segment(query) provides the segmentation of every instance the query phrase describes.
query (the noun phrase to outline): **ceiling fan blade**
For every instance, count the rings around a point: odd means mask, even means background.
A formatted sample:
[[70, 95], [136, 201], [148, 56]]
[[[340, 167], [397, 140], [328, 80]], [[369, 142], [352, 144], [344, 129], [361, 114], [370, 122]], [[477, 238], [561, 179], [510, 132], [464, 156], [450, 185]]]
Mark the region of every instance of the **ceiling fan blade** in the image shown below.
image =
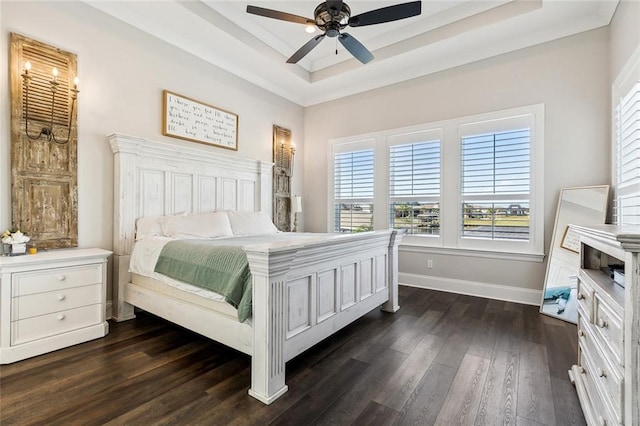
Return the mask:
[[342, 0], [326, 0], [326, 6], [331, 16], [334, 16], [338, 15], [341, 10], [342, 10], [343, 2]]
[[416, 16], [421, 14], [421, 1], [410, 2], [377, 9], [354, 16], [349, 19], [348, 25], [352, 27], [364, 26], [384, 23]]
[[370, 51], [355, 38], [347, 33], [343, 33], [338, 37], [341, 44], [357, 59], [362, 63], [365, 64], [369, 62], [375, 58]]
[[316, 36], [309, 41], [304, 45], [289, 58], [286, 62], [289, 63], [295, 64], [305, 56], [323, 40], [326, 34], [321, 34]]
[[311, 19], [296, 15], [274, 10], [260, 7], [247, 5], [247, 13], [280, 20], [306, 25], [309, 24], [313, 24], [315, 21]]

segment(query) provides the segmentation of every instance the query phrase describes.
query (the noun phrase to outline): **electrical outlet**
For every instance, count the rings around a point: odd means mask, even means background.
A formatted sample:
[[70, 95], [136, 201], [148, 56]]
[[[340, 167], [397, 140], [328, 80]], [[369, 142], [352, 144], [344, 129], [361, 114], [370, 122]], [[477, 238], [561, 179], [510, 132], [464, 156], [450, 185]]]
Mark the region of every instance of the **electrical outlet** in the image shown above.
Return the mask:
[[427, 269], [432, 269], [433, 267], [433, 261], [432, 259], [428, 259], [427, 262]]

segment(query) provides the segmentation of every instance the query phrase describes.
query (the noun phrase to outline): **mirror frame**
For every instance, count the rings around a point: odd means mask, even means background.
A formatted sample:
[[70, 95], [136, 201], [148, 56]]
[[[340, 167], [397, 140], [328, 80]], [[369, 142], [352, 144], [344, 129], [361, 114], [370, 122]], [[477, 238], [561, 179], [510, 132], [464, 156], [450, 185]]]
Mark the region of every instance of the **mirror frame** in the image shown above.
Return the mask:
[[[585, 225], [603, 224], [606, 218], [610, 188], [609, 184], [579, 187], [563, 188], [560, 192], [556, 213], [553, 234], [546, 267], [545, 279], [540, 304], [540, 313], [573, 323], [577, 323], [577, 276], [580, 264], [579, 250], [580, 246], [579, 242], [569, 231], [568, 224]], [[557, 284], [559, 280], [563, 281]]]

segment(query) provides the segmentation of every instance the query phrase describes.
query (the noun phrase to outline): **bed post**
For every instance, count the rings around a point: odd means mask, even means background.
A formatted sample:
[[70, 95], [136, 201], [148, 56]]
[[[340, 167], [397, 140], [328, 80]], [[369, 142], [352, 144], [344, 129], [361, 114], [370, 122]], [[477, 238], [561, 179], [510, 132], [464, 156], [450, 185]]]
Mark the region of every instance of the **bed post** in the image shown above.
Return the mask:
[[295, 255], [295, 250], [285, 250], [272, 253], [268, 251], [252, 250], [247, 250], [247, 256], [253, 278], [252, 288], [254, 301], [264, 300], [268, 303], [254, 303], [252, 320], [253, 334], [253, 349], [251, 369], [251, 387], [247, 393], [265, 404], [270, 404], [287, 391], [288, 387], [285, 383], [285, 350], [284, 346], [286, 334], [286, 274], [289, 270]]
[[389, 300], [382, 305], [381, 310], [393, 313], [397, 312], [400, 308], [398, 298], [398, 246], [404, 234], [404, 230], [394, 230], [391, 232], [388, 249], [388, 278]]
[[126, 197], [121, 194], [135, 194], [136, 185], [135, 166], [137, 154], [137, 143], [121, 137], [117, 134], [112, 134], [107, 137], [114, 155], [114, 214], [113, 247], [114, 256], [113, 271], [112, 315], [113, 319], [119, 322], [135, 318], [134, 307], [124, 301], [124, 288], [126, 283], [130, 281], [129, 265], [131, 249], [134, 241], [135, 218], [134, 214], [135, 209], [133, 197]]

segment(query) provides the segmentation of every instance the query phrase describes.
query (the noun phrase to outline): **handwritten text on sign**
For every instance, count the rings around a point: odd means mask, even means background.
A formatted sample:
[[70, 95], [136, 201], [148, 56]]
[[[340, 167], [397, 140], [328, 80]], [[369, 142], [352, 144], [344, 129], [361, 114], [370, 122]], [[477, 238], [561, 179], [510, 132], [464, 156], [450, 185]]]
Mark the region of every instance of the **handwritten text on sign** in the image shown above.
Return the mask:
[[237, 115], [164, 90], [164, 125], [163, 134], [169, 136], [220, 146], [225, 148], [237, 150], [237, 137], [238, 119]]

